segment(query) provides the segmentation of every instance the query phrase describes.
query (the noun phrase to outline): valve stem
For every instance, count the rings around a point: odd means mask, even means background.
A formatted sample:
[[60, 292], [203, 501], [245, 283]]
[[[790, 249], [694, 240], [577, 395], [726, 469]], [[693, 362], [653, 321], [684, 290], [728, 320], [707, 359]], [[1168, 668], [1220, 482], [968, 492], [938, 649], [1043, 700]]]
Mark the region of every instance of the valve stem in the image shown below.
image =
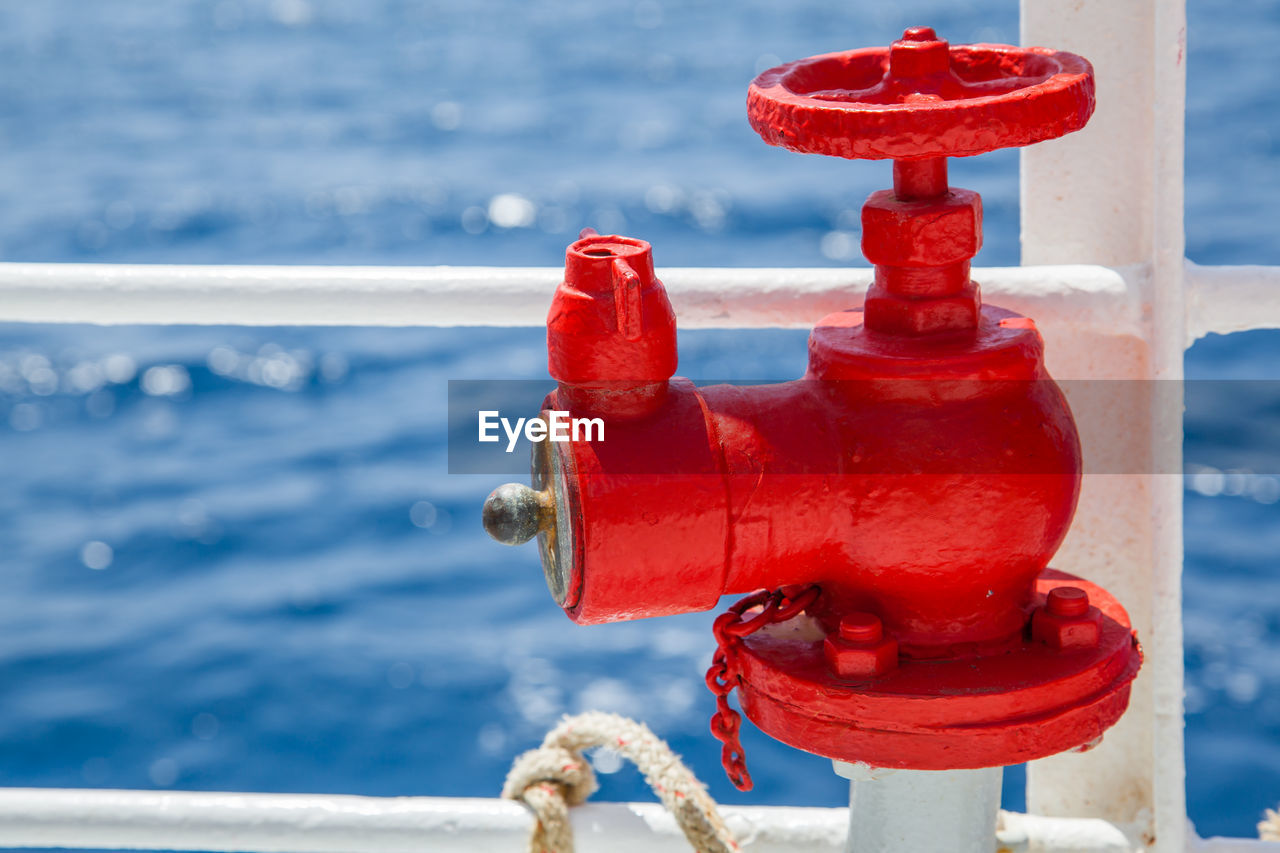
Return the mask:
[[894, 194], [899, 201], [910, 201], [934, 198], [945, 194], [949, 190], [948, 179], [947, 157], [935, 157], [917, 160], [893, 160], [893, 180]]

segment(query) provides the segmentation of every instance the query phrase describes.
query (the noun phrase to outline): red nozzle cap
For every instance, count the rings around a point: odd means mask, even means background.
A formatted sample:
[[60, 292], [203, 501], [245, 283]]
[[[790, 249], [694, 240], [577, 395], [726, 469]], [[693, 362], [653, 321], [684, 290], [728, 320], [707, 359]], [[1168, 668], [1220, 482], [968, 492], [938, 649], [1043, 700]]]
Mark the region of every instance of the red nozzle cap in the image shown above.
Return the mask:
[[590, 234], [567, 247], [564, 282], [558, 287], [547, 319], [549, 374], [558, 381], [562, 406], [589, 413], [637, 416], [653, 410], [665, 396], [666, 380], [674, 374], [677, 363], [675, 318], [663, 286], [655, 275], [650, 244], [627, 236]]

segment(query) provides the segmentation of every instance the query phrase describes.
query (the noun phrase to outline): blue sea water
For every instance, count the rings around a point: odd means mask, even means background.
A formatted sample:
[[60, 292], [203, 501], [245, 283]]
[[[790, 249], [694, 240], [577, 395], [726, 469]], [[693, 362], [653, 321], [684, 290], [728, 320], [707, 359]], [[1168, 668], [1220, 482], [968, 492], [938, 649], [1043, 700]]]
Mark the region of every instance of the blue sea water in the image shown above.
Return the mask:
[[[510, 762], [564, 713], [595, 707], [638, 716], [670, 740], [723, 802], [839, 805], [846, 792], [825, 761], [778, 745], [748, 727], [744, 739], [758, 789], [743, 796], [725, 782], [706, 723], [713, 706], [700, 678], [712, 651], [709, 614], [589, 628], [571, 625], [547, 597], [534, 552], [494, 546], [478, 527], [478, 505], [498, 478], [445, 474], [445, 381], [546, 376], [539, 329], [162, 328], [2, 325], [0, 333], [0, 784], [494, 796]], [[891, 40], [906, 26], [927, 21], [954, 42], [1018, 40], [1014, 2], [600, 2], [248, 0], [48, 0], [0, 6], [0, 260], [63, 262], [462, 264], [557, 265], [570, 238], [585, 224], [651, 239], [659, 265], [843, 265], [857, 258], [857, 210], [866, 193], [888, 183], [887, 166], [802, 157], [762, 145], [744, 122], [744, 87], [755, 72], [782, 59]], [[1186, 493], [1189, 809], [1201, 832], [1250, 835], [1261, 809], [1280, 800], [1280, 502], [1276, 478], [1198, 469]], [[1280, 10], [1265, 0], [1191, 0], [1188, 43], [1187, 252], [1199, 264], [1280, 263], [1279, 98], [1264, 53], [1240, 47], [1280, 38]], [[800, 332], [700, 332], [681, 335], [682, 373], [727, 378], [790, 378], [804, 367]], [[987, 223], [982, 265], [1017, 263], [1017, 154], [1003, 152], [953, 163], [953, 181], [983, 193]], [[1186, 357], [1189, 375], [1275, 379], [1280, 334], [1258, 332], [1202, 341]], [[1248, 441], [1261, 449], [1280, 435], [1276, 399], [1239, 400]], [[1190, 433], [1188, 457], [1241, 443], [1242, 428], [1222, 418]], [[629, 769], [602, 773], [604, 799], [645, 798], [642, 780]]]

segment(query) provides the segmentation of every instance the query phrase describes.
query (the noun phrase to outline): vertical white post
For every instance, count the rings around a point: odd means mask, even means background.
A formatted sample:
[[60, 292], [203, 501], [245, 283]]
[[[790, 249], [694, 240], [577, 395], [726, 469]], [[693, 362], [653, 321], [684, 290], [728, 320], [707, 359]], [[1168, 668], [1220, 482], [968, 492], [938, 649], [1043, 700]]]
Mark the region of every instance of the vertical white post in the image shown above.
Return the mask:
[[[1150, 404], [1142, 414], [1117, 423], [1081, 425], [1087, 468], [1104, 473], [1112, 462], [1141, 457], [1149, 472], [1087, 474], [1073, 530], [1053, 565], [1105, 584], [1129, 610], [1147, 656], [1126, 716], [1094, 751], [1034, 761], [1028, 773], [1028, 810], [1045, 815], [1102, 817], [1132, 826], [1156, 851], [1184, 851], [1186, 829], [1182, 735], [1181, 534], [1181, 380], [1186, 328], [1183, 302], [1184, 248], [1182, 215], [1185, 29], [1184, 0], [1021, 0], [1023, 43], [1075, 51], [1094, 62], [1099, 106], [1088, 128], [1067, 138], [1024, 149], [1022, 156], [1023, 264], [1084, 263], [1139, 267], [1150, 324], [1143, 337], [1116, 337], [1068, 327], [1046, 341], [1050, 371], [1059, 379], [1116, 379], [1117, 394], [1140, 395]], [[1155, 393], [1154, 379], [1172, 381]]]
[[1003, 767], [968, 770], [930, 771], [885, 769], [835, 761], [836, 773], [850, 780], [850, 826], [845, 853], [992, 853], [995, 847]]

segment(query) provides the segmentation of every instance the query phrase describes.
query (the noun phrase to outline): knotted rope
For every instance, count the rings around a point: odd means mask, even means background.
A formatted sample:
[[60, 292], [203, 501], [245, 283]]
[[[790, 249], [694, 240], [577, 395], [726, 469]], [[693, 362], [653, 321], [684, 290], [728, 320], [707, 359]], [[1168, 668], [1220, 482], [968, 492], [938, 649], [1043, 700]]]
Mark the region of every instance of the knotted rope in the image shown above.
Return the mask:
[[1272, 809], [1266, 809], [1264, 820], [1258, 823], [1259, 839], [1263, 841], [1280, 841], [1280, 813]]
[[596, 747], [608, 747], [634, 763], [671, 813], [697, 853], [738, 853], [739, 848], [717, 811], [716, 805], [703, 786], [665, 743], [643, 724], [615, 714], [590, 712], [564, 719], [545, 736], [542, 746], [521, 755], [514, 761], [503, 788], [501, 797], [524, 802], [538, 818], [529, 841], [530, 853], [574, 853], [574, 841], [567, 808], [584, 803], [597, 786], [593, 771], [581, 752]]

